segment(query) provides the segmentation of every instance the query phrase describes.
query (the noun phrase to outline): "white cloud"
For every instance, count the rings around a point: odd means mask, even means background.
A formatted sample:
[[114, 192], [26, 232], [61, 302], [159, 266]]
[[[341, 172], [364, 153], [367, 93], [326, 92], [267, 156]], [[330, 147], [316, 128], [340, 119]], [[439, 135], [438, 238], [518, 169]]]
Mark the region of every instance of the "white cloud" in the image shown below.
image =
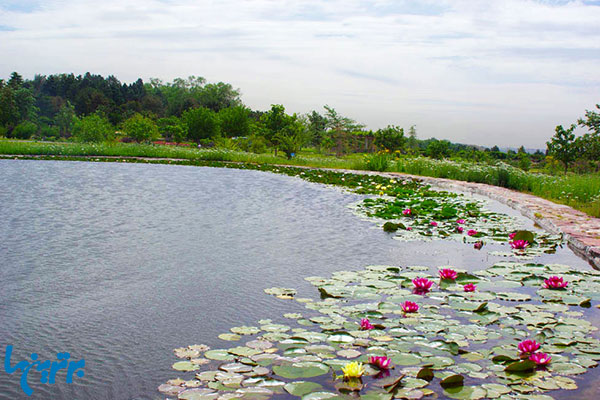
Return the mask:
[[529, 146], [542, 146], [557, 124], [569, 124], [599, 101], [600, 77], [600, 7], [577, 1], [470, 0], [444, 1], [341, 0], [325, 1], [258, 0], [238, 1], [208, 1], [108, 0], [103, 2], [59, 0], [40, 3], [30, 2], [21, 11], [14, 4], [0, 12], [0, 50], [0, 76], [7, 77], [14, 69], [28, 76], [64, 72], [113, 74], [125, 81], [158, 77], [169, 80], [178, 76], [201, 75], [212, 81], [226, 81], [242, 89], [244, 102], [253, 108], [266, 109], [272, 103], [282, 103], [292, 112], [307, 112], [327, 104], [375, 129], [389, 123], [407, 126], [416, 124], [420, 137], [435, 137], [485, 145], [519, 143]]

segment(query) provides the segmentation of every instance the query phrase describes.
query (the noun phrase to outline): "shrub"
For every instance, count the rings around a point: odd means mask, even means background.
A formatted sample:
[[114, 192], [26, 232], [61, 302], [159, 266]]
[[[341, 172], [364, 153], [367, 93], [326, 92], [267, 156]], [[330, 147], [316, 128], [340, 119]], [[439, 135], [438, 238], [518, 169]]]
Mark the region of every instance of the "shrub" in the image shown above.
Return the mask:
[[203, 107], [192, 109], [183, 112], [182, 119], [187, 126], [188, 130], [188, 138], [198, 143], [200, 143], [202, 139], [209, 139], [219, 137], [220, 129], [219, 120], [217, 114], [213, 111]]
[[145, 117], [138, 113], [137, 113], [125, 121], [123, 125], [123, 130], [127, 136], [133, 139], [137, 142], [148, 142], [158, 138], [159, 134], [157, 126], [155, 122], [149, 118]]
[[14, 128], [12, 132], [12, 136], [19, 139], [29, 139], [37, 133], [38, 129], [37, 125], [29, 121], [24, 121], [19, 124]]
[[80, 142], [100, 142], [108, 140], [112, 138], [115, 130], [106, 117], [105, 117], [97, 113], [86, 116], [75, 122], [73, 129], [73, 139]]

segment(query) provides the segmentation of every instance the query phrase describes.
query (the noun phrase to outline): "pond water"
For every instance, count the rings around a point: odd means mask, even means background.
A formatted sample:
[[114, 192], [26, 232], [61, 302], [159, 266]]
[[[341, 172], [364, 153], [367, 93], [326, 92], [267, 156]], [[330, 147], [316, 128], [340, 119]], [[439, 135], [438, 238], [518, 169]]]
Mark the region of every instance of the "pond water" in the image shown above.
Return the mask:
[[[287, 176], [256, 171], [180, 166], [104, 163], [0, 160], [0, 348], [14, 345], [13, 360], [28, 359], [30, 353], [37, 352], [42, 360], [55, 358], [57, 352], [69, 352], [72, 359], [86, 359], [85, 376], [65, 385], [63, 373], [54, 385], [40, 385], [38, 372], [29, 373], [34, 399], [163, 399], [156, 387], [178, 374], [171, 369], [174, 348], [201, 343], [217, 348], [231, 345], [216, 337], [234, 326], [255, 324], [258, 319], [269, 318], [278, 323], [284, 313], [304, 311], [303, 305], [266, 295], [262, 290], [272, 286], [297, 288], [301, 297], [317, 297], [318, 293], [304, 278], [312, 275], [328, 276], [334, 271], [363, 269], [365, 265], [450, 265], [473, 270], [489, 266], [501, 259], [455, 241], [405, 242], [394, 240], [372, 222], [355, 216], [348, 206], [360, 200], [362, 196]], [[586, 270], [590, 266], [564, 247], [555, 254], [538, 257], [536, 261], [568, 264]], [[16, 375], [8, 375], [2, 370], [0, 374], [0, 398], [25, 398]], [[514, 214], [512, 210], [493, 202], [491, 207]], [[582, 393], [594, 387], [582, 384]]]

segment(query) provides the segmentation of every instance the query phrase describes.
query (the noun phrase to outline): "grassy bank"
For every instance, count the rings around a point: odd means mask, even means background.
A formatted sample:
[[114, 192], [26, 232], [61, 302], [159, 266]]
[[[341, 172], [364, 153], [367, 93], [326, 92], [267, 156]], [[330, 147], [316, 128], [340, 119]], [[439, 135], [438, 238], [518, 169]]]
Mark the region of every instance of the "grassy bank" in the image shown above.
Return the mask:
[[596, 217], [600, 217], [600, 174], [578, 175], [573, 174], [557, 176], [526, 172], [506, 164], [493, 165], [443, 160], [434, 160], [422, 157], [412, 158], [389, 159], [379, 162], [355, 156], [340, 158], [309, 153], [303, 154], [290, 160], [270, 154], [258, 154], [219, 149], [200, 149], [184, 147], [115, 143], [91, 144], [0, 140], [0, 154], [9, 155], [95, 156], [122, 157], [173, 158], [195, 161], [218, 161], [269, 164], [281, 164], [328, 168], [339, 168], [365, 170], [381, 170], [491, 184], [533, 194], [578, 209]]

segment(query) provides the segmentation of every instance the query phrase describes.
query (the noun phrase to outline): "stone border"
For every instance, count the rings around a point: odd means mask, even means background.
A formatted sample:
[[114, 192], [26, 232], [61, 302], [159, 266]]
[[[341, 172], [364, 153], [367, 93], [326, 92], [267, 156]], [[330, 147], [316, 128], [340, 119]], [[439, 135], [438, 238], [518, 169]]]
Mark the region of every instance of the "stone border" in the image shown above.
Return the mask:
[[[582, 212], [565, 205], [558, 204], [539, 197], [505, 188], [482, 183], [478, 183], [392, 172], [384, 172], [323, 168], [279, 164], [272, 164], [277, 167], [291, 167], [342, 172], [369, 175], [379, 175], [391, 178], [408, 178], [417, 180], [440, 188], [472, 193], [485, 196], [504, 204], [518, 211], [523, 215], [531, 219], [542, 228], [554, 234], [560, 234], [574, 252], [588, 261], [595, 267], [600, 269], [600, 218], [592, 217]], [[0, 159], [36, 159], [49, 157], [53, 160], [58, 160], [62, 158], [79, 159], [83, 161], [92, 159], [126, 159], [152, 162], [161, 161], [167, 161], [186, 162], [195, 160], [139, 157], [99, 156], [0, 155]], [[235, 164], [241, 163], [221, 161], [224, 163]]]

